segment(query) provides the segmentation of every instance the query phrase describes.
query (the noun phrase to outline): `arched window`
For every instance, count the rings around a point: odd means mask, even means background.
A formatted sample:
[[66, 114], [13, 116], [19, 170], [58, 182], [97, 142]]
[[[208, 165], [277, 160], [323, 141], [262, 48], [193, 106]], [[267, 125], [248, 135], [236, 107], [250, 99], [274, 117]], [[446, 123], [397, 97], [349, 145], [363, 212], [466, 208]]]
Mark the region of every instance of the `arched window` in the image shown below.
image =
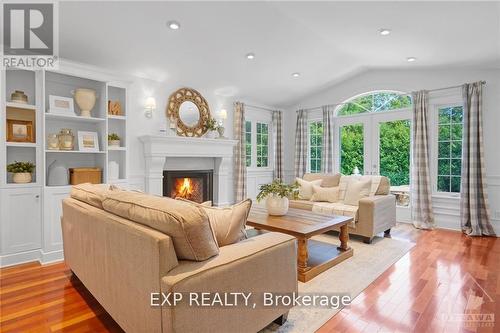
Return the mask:
[[412, 104], [411, 96], [402, 92], [390, 91], [376, 91], [372, 92], [366, 93], [353, 97], [337, 107], [336, 112], [336, 116], [345, 116], [357, 114], [369, 113], [401, 109], [410, 107]]

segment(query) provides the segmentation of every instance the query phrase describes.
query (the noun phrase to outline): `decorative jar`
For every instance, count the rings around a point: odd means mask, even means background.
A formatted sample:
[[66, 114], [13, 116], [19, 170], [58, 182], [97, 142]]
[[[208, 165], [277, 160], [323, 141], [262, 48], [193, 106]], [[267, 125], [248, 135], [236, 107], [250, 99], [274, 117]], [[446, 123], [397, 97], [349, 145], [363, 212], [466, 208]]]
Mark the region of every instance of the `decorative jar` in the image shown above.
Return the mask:
[[61, 130], [58, 135], [59, 147], [59, 149], [64, 150], [73, 150], [74, 148], [74, 136], [71, 129], [70, 129], [64, 128], [66, 129], [61, 129]]
[[96, 91], [91, 89], [81, 88], [72, 91], [75, 100], [77, 104], [81, 111], [81, 117], [91, 117], [91, 111], [94, 107], [96, 102], [97, 96]]
[[59, 142], [58, 135], [56, 134], [48, 134], [47, 139], [47, 149], [52, 150], [58, 150], [59, 148]]

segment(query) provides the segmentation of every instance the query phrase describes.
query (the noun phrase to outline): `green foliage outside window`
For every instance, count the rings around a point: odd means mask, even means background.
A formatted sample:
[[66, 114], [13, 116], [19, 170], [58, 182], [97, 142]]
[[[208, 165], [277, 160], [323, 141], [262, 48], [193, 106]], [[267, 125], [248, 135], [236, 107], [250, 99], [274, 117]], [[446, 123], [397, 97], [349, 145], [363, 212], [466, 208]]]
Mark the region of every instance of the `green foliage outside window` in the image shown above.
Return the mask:
[[438, 156], [437, 179], [437, 190], [440, 192], [460, 192], [461, 174], [462, 135], [463, 127], [463, 109], [460, 105], [456, 107], [450, 107], [440, 108], [438, 112]]
[[346, 103], [341, 106], [337, 113], [338, 116], [343, 116], [363, 113], [384, 111], [400, 109], [410, 107], [412, 104], [410, 96], [391, 92], [377, 92], [357, 97]]
[[380, 174], [389, 178], [392, 186], [409, 185], [410, 181], [410, 120], [400, 120], [398, 121], [394, 121], [382, 123], [380, 126]]
[[268, 162], [269, 154], [268, 156], [269, 144], [269, 133], [268, 124], [262, 123], [257, 123], [256, 126], [257, 144], [256, 149], [257, 147], [257, 167], [268, 167]]
[[340, 163], [341, 173], [347, 175], [352, 174], [354, 169], [357, 167], [362, 175], [363, 174], [364, 166], [364, 147], [363, 124], [354, 124], [341, 127], [340, 133], [341, 151]]
[[249, 167], [251, 166], [252, 154], [252, 129], [251, 122], [246, 120], [245, 125], [245, 140], [246, 160], [246, 166]]

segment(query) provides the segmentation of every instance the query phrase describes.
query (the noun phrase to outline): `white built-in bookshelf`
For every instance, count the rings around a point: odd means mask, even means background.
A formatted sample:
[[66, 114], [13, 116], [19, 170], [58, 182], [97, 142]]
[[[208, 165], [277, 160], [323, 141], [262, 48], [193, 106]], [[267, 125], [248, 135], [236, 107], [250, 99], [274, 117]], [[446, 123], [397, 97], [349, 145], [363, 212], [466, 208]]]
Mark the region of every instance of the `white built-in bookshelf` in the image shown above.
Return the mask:
[[[127, 184], [127, 122], [128, 104], [126, 83], [116, 81], [113, 76], [92, 70], [86, 71], [79, 67], [71, 68], [66, 67], [57, 71], [6, 70], [0, 71], [0, 162], [0, 267], [25, 261], [36, 260], [46, 262], [62, 258], [62, 240], [60, 228], [61, 201], [68, 196], [71, 189], [70, 185], [48, 186], [48, 166], [56, 160], [67, 168], [84, 167], [97, 167], [102, 169], [102, 183]], [[78, 88], [94, 89], [98, 96], [90, 117], [81, 117], [78, 103], [74, 102], [75, 115], [63, 115], [49, 112], [49, 95], [73, 98], [72, 91]], [[12, 119], [26, 121], [33, 125], [34, 142], [9, 142], [7, 134], [7, 122]], [[15, 161], [30, 162], [35, 164], [36, 168], [32, 175], [32, 182], [23, 184], [13, 182], [12, 175], [6, 169], [6, 165]], [[48, 146], [48, 134], [59, 134], [62, 128], [71, 130], [74, 136], [74, 150], [51, 150]], [[92, 152], [80, 150], [78, 146], [78, 131], [96, 132], [98, 137], [99, 151]], [[120, 102], [122, 111], [120, 115], [108, 115], [108, 100]], [[11, 101], [11, 93], [21, 89], [28, 97], [27, 104]], [[109, 133], [117, 133], [121, 140], [119, 148], [108, 146], [108, 137]], [[117, 179], [111, 179], [108, 170], [110, 162], [118, 163], [119, 171]]]

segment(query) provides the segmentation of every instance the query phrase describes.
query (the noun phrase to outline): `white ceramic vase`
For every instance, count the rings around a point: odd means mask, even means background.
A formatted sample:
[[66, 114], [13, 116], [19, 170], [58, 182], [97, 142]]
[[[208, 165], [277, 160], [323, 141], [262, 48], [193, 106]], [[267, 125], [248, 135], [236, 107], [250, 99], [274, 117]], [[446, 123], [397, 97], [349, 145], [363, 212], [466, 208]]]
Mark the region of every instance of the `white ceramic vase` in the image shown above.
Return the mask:
[[285, 197], [280, 197], [274, 194], [267, 196], [266, 203], [266, 205], [267, 211], [269, 215], [280, 216], [286, 215], [288, 211], [289, 205], [289, 199]]
[[12, 178], [14, 183], [19, 183], [17, 184], [25, 183], [29, 183], [32, 181], [32, 177], [31, 173], [14, 173]]
[[111, 180], [117, 180], [119, 177], [119, 164], [115, 161], [109, 161], [108, 166], [108, 178]]
[[91, 89], [79, 88], [73, 91], [74, 98], [77, 104], [81, 111], [81, 117], [91, 117], [91, 111], [95, 105], [96, 99], [97, 99], [97, 95], [95, 91]]

